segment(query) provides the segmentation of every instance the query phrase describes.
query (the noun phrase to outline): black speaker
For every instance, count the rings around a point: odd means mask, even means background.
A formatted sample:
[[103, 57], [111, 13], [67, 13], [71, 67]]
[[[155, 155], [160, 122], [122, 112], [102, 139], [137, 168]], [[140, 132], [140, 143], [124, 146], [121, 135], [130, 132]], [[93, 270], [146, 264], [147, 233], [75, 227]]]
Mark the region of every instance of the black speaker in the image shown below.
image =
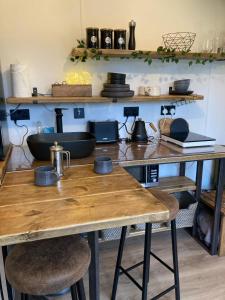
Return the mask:
[[118, 121], [90, 121], [88, 122], [89, 128], [89, 132], [93, 135], [94, 135], [96, 139], [96, 143], [113, 143], [117, 142], [119, 138], [118, 127]]

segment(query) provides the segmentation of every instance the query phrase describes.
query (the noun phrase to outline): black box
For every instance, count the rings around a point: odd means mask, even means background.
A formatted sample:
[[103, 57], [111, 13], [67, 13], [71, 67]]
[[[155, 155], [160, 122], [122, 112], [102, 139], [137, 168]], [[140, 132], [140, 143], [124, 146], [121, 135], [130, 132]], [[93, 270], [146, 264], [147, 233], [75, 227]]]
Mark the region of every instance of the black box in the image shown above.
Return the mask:
[[113, 143], [117, 142], [119, 138], [118, 127], [118, 121], [90, 121], [88, 122], [89, 128], [89, 132], [93, 135], [94, 135], [96, 139], [96, 143]]

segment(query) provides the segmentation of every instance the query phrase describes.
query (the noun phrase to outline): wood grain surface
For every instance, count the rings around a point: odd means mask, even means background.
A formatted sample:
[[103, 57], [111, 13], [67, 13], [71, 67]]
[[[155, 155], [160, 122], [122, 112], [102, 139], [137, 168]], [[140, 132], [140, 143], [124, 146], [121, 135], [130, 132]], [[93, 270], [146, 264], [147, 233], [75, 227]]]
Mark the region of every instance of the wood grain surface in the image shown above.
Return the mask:
[[12, 146], [9, 146], [9, 148], [6, 154], [4, 161], [0, 161], [0, 185], [2, 184], [4, 177], [8, 164], [8, 163], [10, 159], [12, 150]]
[[151, 102], [166, 101], [164, 100], [171, 101], [194, 100], [194, 101], [198, 100], [202, 100], [205, 98], [201, 95], [194, 94], [190, 95], [171, 95], [165, 94], [158, 96], [135, 96], [127, 98], [116, 98], [116, 100], [113, 98], [97, 96], [85, 97], [78, 97], [60, 96], [62, 97], [54, 96], [56, 97], [50, 96], [27, 97], [11, 97], [7, 99], [7, 104], [33, 104], [35, 105], [40, 104], [63, 103], [103, 103], [122, 102]]
[[77, 166], [69, 169], [64, 179], [59, 182], [56, 186], [46, 187], [38, 187], [33, 184], [33, 171], [20, 171], [7, 173], [3, 184], [0, 188], [0, 245], [6, 245], [52, 237], [92, 231], [121, 226], [149, 222], [155, 222], [167, 220], [169, 215], [168, 209], [162, 204], [148, 191], [142, 188], [139, 183], [122, 168], [119, 166], [114, 166], [113, 173], [106, 175], [99, 175], [94, 172], [92, 164], [85, 166]]
[[[109, 156], [113, 161], [121, 166], [133, 166], [137, 165], [160, 164], [175, 163], [199, 160], [207, 160], [219, 158], [225, 158], [225, 146], [215, 146], [213, 152], [194, 153], [190, 148], [190, 153], [183, 154], [166, 146], [165, 142], [161, 143], [161, 142], [155, 144], [150, 142], [148, 143], [128, 143], [123, 142], [119, 143], [104, 145], [100, 144], [96, 145], [95, 149], [91, 155], [85, 158], [79, 159], [71, 159], [71, 166], [93, 164], [96, 157], [103, 156]], [[8, 165], [8, 171], [33, 168], [37, 166], [48, 164], [50, 162], [42, 161], [36, 161], [29, 152], [28, 147], [23, 147], [30, 162], [28, 162], [25, 157], [22, 150], [18, 148], [13, 148], [13, 152]]]

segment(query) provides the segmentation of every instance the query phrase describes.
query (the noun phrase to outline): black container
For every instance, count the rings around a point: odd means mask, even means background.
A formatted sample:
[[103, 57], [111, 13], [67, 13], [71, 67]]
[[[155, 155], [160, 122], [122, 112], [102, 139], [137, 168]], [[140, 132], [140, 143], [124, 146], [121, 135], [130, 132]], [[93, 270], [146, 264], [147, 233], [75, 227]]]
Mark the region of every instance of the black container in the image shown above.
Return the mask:
[[63, 147], [65, 151], [70, 151], [70, 156], [75, 159], [78, 158], [83, 158], [89, 156], [93, 152], [95, 147], [96, 141], [95, 137], [91, 134], [87, 132], [67, 132], [65, 133], [46, 133], [36, 134], [28, 136], [27, 141], [28, 146], [30, 151], [34, 157], [38, 160], [50, 160], [50, 148], [54, 143], [56, 141]]
[[40, 186], [48, 186], [55, 185], [56, 183], [60, 178], [52, 165], [48, 165], [50, 166], [41, 166], [34, 169], [34, 179], [35, 185]]
[[101, 29], [101, 48], [104, 49], [112, 49], [113, 41], [113, 30], [111, 29]]
[[97, 28], [86, 28], [87, 39], [86, 44], [87, 42], [87, 48], [99, 48], [99, 29]]
[[126, 76], [126, 74], [116, 73], [108, 73], [108, 83], [113, 84], [121, 84], [121, 85], [125, 84]]
[[126, 30], [122, 29], [116, 29], [118, 30], [114, 30], [114, 49], [126, 49]]
[[113, 169], [112, 162], [112, 161], [110, 157], [97, 157], [94, 162], [94, 171], [98, 174], [107, 174], [111, 173]]

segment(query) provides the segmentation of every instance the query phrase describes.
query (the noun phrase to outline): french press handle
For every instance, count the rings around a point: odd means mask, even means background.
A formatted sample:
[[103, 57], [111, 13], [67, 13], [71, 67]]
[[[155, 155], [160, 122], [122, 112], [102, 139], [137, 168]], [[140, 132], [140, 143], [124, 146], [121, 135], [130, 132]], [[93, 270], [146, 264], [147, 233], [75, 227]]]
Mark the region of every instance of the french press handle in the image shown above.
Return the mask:
[[64, 151], [64, 150], [60, 152], [64, 155], [65, 155], [66, 159], [66, 167], [69, 168], [70, 164], [70, 151]]

